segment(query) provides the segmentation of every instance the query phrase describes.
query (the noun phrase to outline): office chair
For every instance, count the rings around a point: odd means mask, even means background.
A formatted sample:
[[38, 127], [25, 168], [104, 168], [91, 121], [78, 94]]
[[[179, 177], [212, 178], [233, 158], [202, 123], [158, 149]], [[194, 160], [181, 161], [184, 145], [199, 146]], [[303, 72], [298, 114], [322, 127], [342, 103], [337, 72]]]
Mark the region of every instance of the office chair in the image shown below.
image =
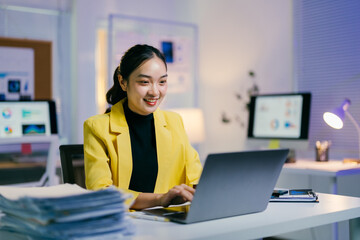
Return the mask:
[[60, 153], [61, 162], [63, 178], [64, 183], [76, 184], [86, 189], [85, 184], [84, 159], [84, 155], [83, 144], [74, 144], [72, 145], [62, 145], [59, 147]]

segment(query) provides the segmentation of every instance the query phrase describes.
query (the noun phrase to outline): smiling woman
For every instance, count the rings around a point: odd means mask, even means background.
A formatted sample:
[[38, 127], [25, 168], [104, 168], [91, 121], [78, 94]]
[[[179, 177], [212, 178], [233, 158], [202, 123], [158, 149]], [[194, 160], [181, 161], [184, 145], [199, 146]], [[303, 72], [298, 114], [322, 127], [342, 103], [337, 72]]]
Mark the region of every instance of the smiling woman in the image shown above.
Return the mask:
[[146, 115], [150, 114], [156, 110], [156, 109], [162, 101], [166, 94], [167, 88], [167, 73], [166, 65], [163, 60], [158, 57], [154, 57], [150, 59], [145, 61], [136, 69], [130, 74], [129, 79], [124, 79], [121, 74], [118, 75], [118, 79], [120, 84], [123, 91], [127, 92], [128, 100], [128, 105], [130, 109], [134, 112], [141, 115]]
[[114, 84], [106, 95], [108, 103], [113, 105], [109, 112], [91, 117], [84, 122], [84, 151], [86, 182], [86, 188], [96, 190], [114, 185], [126, 192], [131, 192], [133, 196], [130, 207], [134, 209], [140, 209], [159, 205], [164, 206], [171, 204], [191, 201], [195, 190], [191, 187], [198, 182], [202, 169], [198, 154], [192, 147], [185, 132], [181, 116], [175, 113], [158, 109], [167, 92], [167, 66], [163, 54], [156, 48], [146, 45], [135, 45], [127, 51], [121, 60], [120, 64], [116, 69], [113, 76]]

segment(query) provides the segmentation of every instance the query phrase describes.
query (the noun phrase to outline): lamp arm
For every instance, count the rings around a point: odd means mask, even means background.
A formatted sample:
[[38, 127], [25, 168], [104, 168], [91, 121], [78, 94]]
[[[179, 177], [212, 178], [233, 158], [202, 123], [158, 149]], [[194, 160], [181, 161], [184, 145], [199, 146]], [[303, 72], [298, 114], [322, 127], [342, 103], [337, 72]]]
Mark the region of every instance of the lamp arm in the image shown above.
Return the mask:
[[349, 117], [349, 118], [352, 122], [356, 128], [356, 129], [358, 133], [359, 141], [358, 140], [359, 144], [359, 159], [360, 157], [360, 127], [359, 125], [353, 117], [348, 111], [345, 111], [346, 116]]

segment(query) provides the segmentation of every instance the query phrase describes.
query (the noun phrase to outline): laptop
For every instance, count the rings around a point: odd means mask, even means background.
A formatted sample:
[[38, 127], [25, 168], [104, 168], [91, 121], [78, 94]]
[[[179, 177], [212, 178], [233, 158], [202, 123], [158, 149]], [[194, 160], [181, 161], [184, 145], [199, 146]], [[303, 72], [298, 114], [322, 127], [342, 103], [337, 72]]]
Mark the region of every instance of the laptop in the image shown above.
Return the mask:
[[201, 177], [198, 184], [191, 205], [175, 206], [164, 208], [147, 209], [143, 210], [144, 213], [165, 217], [172, 221], [186, 224], [228, 217], [260, 212], [266, 209], [278, 178], [289, 152], [289, 149], [276, 149], [272, 150], [264, 150], [223, 153], [209, 154], [206, 160]]

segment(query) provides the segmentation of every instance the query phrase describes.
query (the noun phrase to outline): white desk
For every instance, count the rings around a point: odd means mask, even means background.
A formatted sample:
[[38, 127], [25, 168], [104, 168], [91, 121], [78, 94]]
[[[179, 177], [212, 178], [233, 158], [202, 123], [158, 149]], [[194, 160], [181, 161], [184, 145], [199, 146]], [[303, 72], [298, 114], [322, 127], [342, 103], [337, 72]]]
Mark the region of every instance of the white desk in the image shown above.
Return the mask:
[[[360, 188], [357, 183], [360, 182], [360, 164], [343, 163], [342, 161], [317, 162], [313, 160], [298, 160], [294, 163], [289, 163], [285, 164], [278, 181], [276, 185], [277, 187], [288, 188], [311, 188], [318, 192], [337, 194], [343, 195], [360, 197]], [[324, 226], [311, 233], [304, 233], [302, 234], [308, 237], [299, 237], [298, 239], [308, 238], [309, 239], [348, 239], [348, 222], [344, 222], [342, 223], [337, 223], [332, 226]], [[316, 237], [309, 237], [312, 235], [316, 235]], [[300, 232], [295, 234], [300, 236]], [[290, 237], [294, 236], [285, 236]]]
[[[335, 194], [339, 193], [340, 194], [360, 197], [355, 191], [349, 194], [346, 192], [339, 192], [338, 185], [339, 177], [356, 175], [360, 176], [360, 164], [344, 163], [341, 161], [335, 161], [321, 162], [311, 161], [299, 160], [294, 163], [289, 163], [285, 164], [282, 171], [282, 175], [286, 174], [297, 175], [304, 175], [313, 176], [326, 177], [331, 180], [330, 191], [324, 191], [326, 192]], [[313, 189], [316, 191], [320, 191], [324, 192], [323, 189]], [[280, 180], [279, 179], [279, 184], [282, 184]], [[342, 188], [341, 191], [345, 191]], [[310, 181], [310, 185], [312, 184]]]
[[319, 162], [307, 160], [299, 160], [294, 163], [288, 163], [284, 164], [283, 172], [288, 173], [304, 174], [308, 174], [333, 177], [349, 175], [360, 174], [360, 164], [352, 163], [344, 163], [341, 161], [337, 161]]
[[[223, 239], [255, 239], [262, 238], [299, 230], [360, 217], [360, 198], [351, 197], [327, 194], [319, 194], [319, 199], [320, 203], [269, 203], [268, 208], [263, 212], [235, 217], [221, 219], [185, 225], [169, 222], [159, 222], [148, 220], [134, 219], [137, 229], [137, 235], [132, 239]], [[352, 226], [357, 228], [360, 226]]]

